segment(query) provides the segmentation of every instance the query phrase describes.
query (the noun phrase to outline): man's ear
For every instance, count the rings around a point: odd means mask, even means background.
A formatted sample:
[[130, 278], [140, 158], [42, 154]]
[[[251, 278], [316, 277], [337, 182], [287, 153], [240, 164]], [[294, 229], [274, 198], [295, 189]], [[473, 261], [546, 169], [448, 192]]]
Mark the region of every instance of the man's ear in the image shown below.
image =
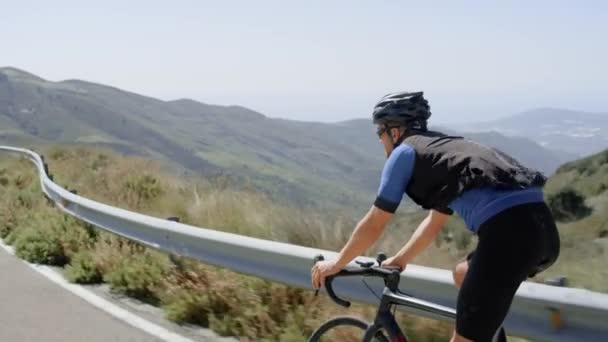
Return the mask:
[[394, 142], [395, 141], [398, 139], [399, 139], [401, 133], [399, 128], [391, 128], [390, 130], [391, 136]]

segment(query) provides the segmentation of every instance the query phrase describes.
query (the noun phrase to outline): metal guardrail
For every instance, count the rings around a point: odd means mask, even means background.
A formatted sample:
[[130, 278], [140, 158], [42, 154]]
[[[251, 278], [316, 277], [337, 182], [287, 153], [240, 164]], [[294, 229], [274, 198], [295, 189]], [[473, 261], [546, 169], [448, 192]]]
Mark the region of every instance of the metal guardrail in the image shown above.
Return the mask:
[[[264, 240], [211, 230], [144, 215], [93, 201], [70, 192], [54, 183], [48, 176], [48, 169], [41, 156], [29, 150], [0, 145], [0, 151], [16, 153], [30, 159], [38, 169], [42, 191], [61, 209], [67, 213], [100, 228], [159, 250], [197, 259], [203, 262], [274, 281], [310, 289], [310, 270], [313, 257], [320, 253], [330, 258], [338, 253], [329, 251]], [[608, 341], [608, 295], [582, 289], [557, 287], [526, 282], [520, 286], [504, 325], [510, 334], [539, 340], [556, 341]], [[458, 290], [453, 285], [450, 271], [414, 265], [409, 265], [401, 277], [401, 289], [416, 297], [454, 308]], [[351, 278], [340, 278], [335, 281], [336, 292], [357, 301], [377, 304], [377, 299], [359, 280]], [[371, 280], [367, 283], [380, 294], [383, 284]], [[405, 307], [400, 308], [406, 311], [425, 317], [428, 313]], [[361, 256], [359, 260], [372, 260]]]

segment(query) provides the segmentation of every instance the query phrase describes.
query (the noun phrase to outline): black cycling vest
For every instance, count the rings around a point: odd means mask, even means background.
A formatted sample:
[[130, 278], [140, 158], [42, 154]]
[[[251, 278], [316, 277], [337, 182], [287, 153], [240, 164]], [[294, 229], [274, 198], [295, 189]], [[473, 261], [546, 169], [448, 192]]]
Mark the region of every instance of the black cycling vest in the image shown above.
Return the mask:
[[406, 193], [412, 200], [425, 209], [434, 209], [447, 214], [453, 214], [448, 205], [465, 191], [474, 188], [488, 186], [500, 189], [522, 189], [534, 186], [543, 186], [546, 181], [546, 177], [538, 171], [524, 167], [513, 158], [496, 149], [488, 147], [462, 137], [450, 136], [437, 132], [413, 132], [402, 141], [416, 150], [416, 160], [412, 176], [406, 189]]

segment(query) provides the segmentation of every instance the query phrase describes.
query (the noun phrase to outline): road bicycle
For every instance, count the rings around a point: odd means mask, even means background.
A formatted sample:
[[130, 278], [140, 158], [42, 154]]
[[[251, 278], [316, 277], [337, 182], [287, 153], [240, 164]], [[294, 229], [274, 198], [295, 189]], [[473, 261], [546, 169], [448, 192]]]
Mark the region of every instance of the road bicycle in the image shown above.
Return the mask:
[[[309, 342], [324, 341], [332, 341], [328, 337], [332, 332], [345, 327], [350, 327], [360, 331], [361, 341], [373, 341], [386, 342], [390, 341], [407, 342], [407, 336], [401, 329], [394, 317], [394, 309], [400, 305], [406, 306], [438, 316], [442, 316], [454, 321], [457, 313], [454, 309], [414, 297], [399, 290], [400, 275], [402, 270], [397, 267], [384, 267], [380, 265], [386, 259], [386, 255], [379, 253], [376, 259], [377, 265], [373, 262], [364, 262], [356, 261], [359, 267], [347, 267], [336, 274], [325, 279], [325, 288], [330, 298], [336, 303], [347, 308], [351, 305], [349, 301], [339, 298], [333, 290], [333, 280], [338, 277], [354, 276], [371, 277], [379, 277], [383, 279], [385, 284], [380, 301], [375, 319], [372, 323], [353, 316], [337, 316], [326, 321], [312, 333]], [[501, 327], [492, 342], [506, 342], [506, 331]], [[325, 260], [321, 254], [315, 257], [314, 262]]]

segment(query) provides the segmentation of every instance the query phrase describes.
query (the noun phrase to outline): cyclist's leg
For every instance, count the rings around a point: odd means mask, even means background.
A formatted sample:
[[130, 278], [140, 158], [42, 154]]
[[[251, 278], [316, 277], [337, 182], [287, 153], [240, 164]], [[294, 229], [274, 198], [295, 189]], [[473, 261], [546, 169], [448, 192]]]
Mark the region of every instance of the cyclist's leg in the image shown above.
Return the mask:
[[480, 228], [478, 246], [469, 263], [458, 297], [455, 341], [461, 341], [461, 336], [479, 342], [490, 341], [506, 316], [516, 291], [521, 283], [540, 259], [539, 246], [543, 237], [531, 216], [532, 206], [523, 204], [504, 211], [489, 220]]
[[[469, 253], [467, 257], [460, 261], [455, 267], [453, 271], [453, 275], [455, 286], [458, 288], [460, 288], [468, 270], [468, 263], [474, 254], [474, 250], [473, 252]], [[471, 340], [457, 334], [456, 330], [454, 330], [452, 335], [451, 342], [466, 342]], [[506, 337], [504, 331], [501, 326], [499, 333], [503, 334], [503, 337], [498, 339], [497, 340], [495, 336], [496, 341], [506, 341]]]
[[543, 233], [543, 242], [541, 259], [539, 263], [528, 276], [533, 277], [537, 274], [545, 270], [555, 263], [560, 253], [560, 237], [552, 214], [547, 205], [543, 203], [538, 205], [533, 215], [533, 218], [535, 223]]
[[[471, 252], [466, 258], [458, 262], [454, 268], [453, 273], [453, 278], [455, 286], [460, 289], [461, 287], [469, 267], [469, 261], [475, 253]], [[467, 342], [471, 341], [458, 334], [455, 329], [453, 333], [452, 337], [450, 341], [453, 342]]]
[[460, 288], [468, 270], [469, 264], [469, 260], [471, 259], [475, 252], [474, 251], [470, 253], [469, 253], [467, 257], [464, 259], [458, 262], [454, 268], [453, 273], [453, 277], [454, 283], [457, 288]]

